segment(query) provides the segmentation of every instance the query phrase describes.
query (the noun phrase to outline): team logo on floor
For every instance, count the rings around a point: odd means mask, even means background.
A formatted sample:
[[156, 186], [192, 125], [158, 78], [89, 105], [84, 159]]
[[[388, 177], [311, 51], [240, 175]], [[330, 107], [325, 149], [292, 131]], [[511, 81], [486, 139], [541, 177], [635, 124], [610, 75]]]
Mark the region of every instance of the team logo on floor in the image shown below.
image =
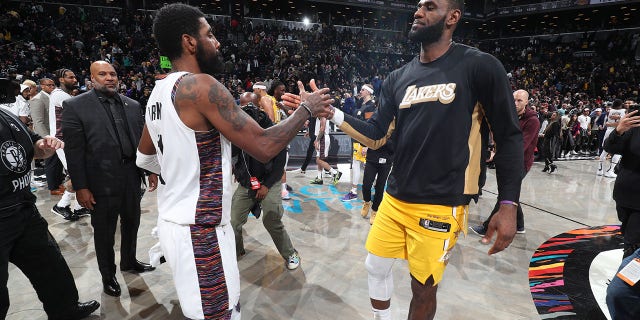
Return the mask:
[[617, 270], [622, 259], [622, 239], [619, 226], [601, 226], [572, 230], [554, 237], [542, 244], [536, 251], [530, 261], [529, 273], [530, 289], [535, 306], [542, 319], [608, 319], [609, 315], [605, 302], [607, 286]]
[[5, 141], [0, 148], [0, 156], [5, 167], [9, 170], [16, 173], [24, 173], [27, 169], [29, 164], [26, 160], [26, 154], [25, 150], [21, 145], [14, 141]]

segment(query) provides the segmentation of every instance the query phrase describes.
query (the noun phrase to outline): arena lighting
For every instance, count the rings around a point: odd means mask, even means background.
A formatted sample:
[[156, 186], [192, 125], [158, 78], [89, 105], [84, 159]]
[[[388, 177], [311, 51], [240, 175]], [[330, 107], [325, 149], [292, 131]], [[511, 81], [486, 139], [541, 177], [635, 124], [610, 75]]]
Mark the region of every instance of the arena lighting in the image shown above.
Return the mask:
[[308, 17], [304, 17], [303, 20], [303, 24], [305, 25], [309, 25], [310, 23], [310, 19]]

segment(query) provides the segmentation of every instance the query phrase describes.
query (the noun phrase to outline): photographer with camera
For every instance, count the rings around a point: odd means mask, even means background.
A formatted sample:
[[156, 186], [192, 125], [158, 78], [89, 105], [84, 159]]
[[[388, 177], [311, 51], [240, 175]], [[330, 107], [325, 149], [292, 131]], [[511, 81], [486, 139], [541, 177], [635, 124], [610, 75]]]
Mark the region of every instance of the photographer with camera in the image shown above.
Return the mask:
[[[280, 191], [277, 185], [283, 175], [286, 158], [286, 149], [282, 151], [268, 163], [264, 164], [238, 148], [234, 146], [234, 161], [233, 172], [239, 184], [232, 198], [231, 215], [231, 224], [235, 232], [237, 258], [245, 254], [243, 241], [242, 228], [247, 221], [249, 212], [253, 213], [256, 218], [260, 218], [260, 211], [264, 212], [263, 218], [263, 224], [274, 242], [280, 254], [285, 260], [286, 267], [291, 271], [299, 267], [300, 259], [281, 220], [284, 212]], [[240, 104], [243, 110], [264, 129], [274, 125], [266, 113], [257, 107], [258, 96], [250, 92], [246, 92], [240, 96]]]

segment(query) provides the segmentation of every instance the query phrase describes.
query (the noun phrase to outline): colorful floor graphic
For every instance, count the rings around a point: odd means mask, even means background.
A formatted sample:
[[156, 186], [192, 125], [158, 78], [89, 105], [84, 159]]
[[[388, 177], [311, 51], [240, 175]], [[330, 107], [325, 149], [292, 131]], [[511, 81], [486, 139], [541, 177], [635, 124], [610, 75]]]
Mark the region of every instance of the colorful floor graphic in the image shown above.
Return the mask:
[[620, 236], [619, 225], [594, 227], [574, 230], [555, 236], [544, 243], [537, 249], [530, 261], [529, 272], [530, 289], [535, 306], [542, 319], [578, 319], [583, 320], [608, 319], [608, 312], [603, 302], [608, 282], [616, 271], [621, 260], [622, 237]]

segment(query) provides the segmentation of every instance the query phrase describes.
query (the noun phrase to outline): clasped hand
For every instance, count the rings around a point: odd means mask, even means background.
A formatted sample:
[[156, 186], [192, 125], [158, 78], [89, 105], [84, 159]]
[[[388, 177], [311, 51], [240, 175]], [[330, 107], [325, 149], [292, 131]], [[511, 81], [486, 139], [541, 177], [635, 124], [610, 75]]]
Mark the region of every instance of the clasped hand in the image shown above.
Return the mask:
[[312, 92], [307, 92], [302, 82], [298, 80], [299, 95], [290, 93], [286, 93], [282, 96], [283, 102], [286, 106], [294, 109], [299, 107], [302, 102], [304, 102], [310, 110], [313, 117], [328, 117], [331, 113], [331, 105], [336, 101], [330, 97], [328, 88], [319, 89], [316, 84], [313, 78], [309, 83]]
[[63, 149], [64, 147], [64, 142], [59, 139], [52, 136], [46, 136], [40, 140], [37, 141], [38, 145], [36, 146], [42, 150], [47, 150], [45, 149], [54, 150]]

